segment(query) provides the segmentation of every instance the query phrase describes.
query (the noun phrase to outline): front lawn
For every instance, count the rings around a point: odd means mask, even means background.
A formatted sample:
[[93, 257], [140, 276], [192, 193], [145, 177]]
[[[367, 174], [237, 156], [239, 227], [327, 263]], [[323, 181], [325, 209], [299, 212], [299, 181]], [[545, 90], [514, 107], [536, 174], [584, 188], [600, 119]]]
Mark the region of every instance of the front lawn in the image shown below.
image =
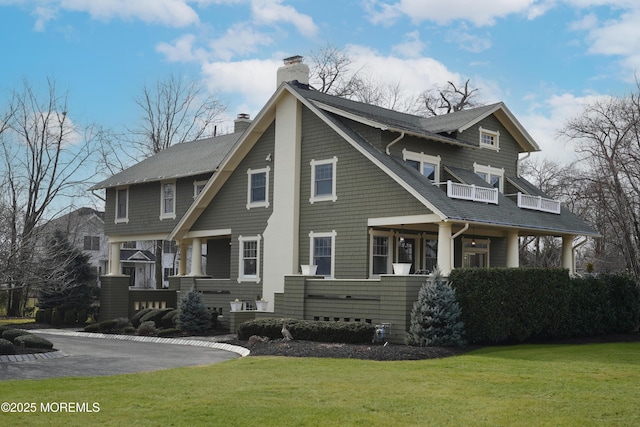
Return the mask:
[[[339, 426], [511, 425], [640, 425], [637, 397], [640, 392], [640, 343], [578, 345], [529, 345], [490, 347], [460, 356], [443, 359], [396, 362], [376, 362], [348, 359], [251, 357], [204, 367], [182, 368], [143, 374], [102, 377], [12, 381], [1, 381], [3, 402], [36, 402], [38, 413], [16, 414], [0, 414], [4, 425], [159, 425], [290, 426]], [[99, 413], [41, 413], [39, 404], [52, 402], [99, 403]]]

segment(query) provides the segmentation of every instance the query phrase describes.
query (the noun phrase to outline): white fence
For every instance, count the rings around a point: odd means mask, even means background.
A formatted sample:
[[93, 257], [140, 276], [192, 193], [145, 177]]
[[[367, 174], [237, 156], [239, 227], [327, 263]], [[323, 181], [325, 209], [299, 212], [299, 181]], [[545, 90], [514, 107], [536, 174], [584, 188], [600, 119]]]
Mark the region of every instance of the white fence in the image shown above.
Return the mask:
[[468, 200], [487, 203], [498, 204], [498, 189], [494, 188], [480, 187], [474, 185], [470, 185], [452, 182], [453, 181], [447, 181], [447, 195], [451, 198]]
[[556, 214], [560, 214], [561, 205], [560, 202], [551, 199], [545, 198], [538, 196], [534, 196], [523, 194], [518, 191], [517, 198], [518, 207], [522, 208], [542, 211]]

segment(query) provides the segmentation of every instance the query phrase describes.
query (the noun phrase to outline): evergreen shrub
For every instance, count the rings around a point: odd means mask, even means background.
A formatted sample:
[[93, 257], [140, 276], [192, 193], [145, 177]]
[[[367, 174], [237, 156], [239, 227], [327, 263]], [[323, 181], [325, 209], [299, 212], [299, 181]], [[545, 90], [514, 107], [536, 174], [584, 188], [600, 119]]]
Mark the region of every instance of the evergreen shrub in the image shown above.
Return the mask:
[[239, 340], [246, 340], [253, 335], [268, 337], [271, 339], [279, 339], [283, 338], [281, 330], [285, 322], [294, 339], [321, 342], [348, 343], [371, 343], [375, 332], [375, 326], [371, 324], [362, 322], [322, 321], [309, 321], [286, 318], [286, 319], [262, 318], [245, 322], [239, 325], [237, 329], [237, 335]]
[[177, 323], [177, 319], [179, 314], [179, 310], [175, 309], [174, 309], [170, 311], [166, 313], [165, 313], [161, 320], [161, 325], [165, 328], [175, 328]]
[[140, 327], [141, 319], [142, 317], [153, 309], [151, 308], [146, 308], [139, 310], [131, 319], [131, 323], [136, 329], [139, 325]]
[[0, 355], [8, 355], [15, 354], [16, 350], [14, 344], [10, 341], [6, 339], [0, 338]]
[[151, 321], [145, 321], [140, 324], [136, 330], [135, 334], [141, 336], [156, 336], [158, 331], [155, 327], [155, 322]]
[[177, 327], [183, 331], [192, 334], [196, 334], [203, 333], [209, 329], [211, 325], [211, 315], [205, 305], [199, 292], [190, 291], [181, 298], [179, 305], [179, 312], [177, 322]]
[[77, 312], [73, 309], [71, 309], [64, 312], [64, 316], [63, 321], [65, 325], [75, 325], [77, 321]]
[[14, 343], [16, 346], [29, 348], [48, 349], [52, 349], [54, 344], [42, 337], [30, 334], [26, 335], [19, 336], [15, 338]]
[[62, 326], [64, 323], [64, 311], [60, 308], [55, 308], [52, 310], [51, 323], [54, 326]]
[[18, 329], [8, 329], [10, 330], [5, 330], [2, 334], [2, 338], [12, 342], [14, 342], [15, 338], [16, 338], [23, 335], [31, 335], [31, 333], [27, 331]]
[[162, 318], [168, 313], [174, 310], [173, 308], [165, 308], [163, 309], [156, 308], [152, 309], [140, 318], [140, 323], [148, 321], [153, 321], [157, 325], [162, 325]]

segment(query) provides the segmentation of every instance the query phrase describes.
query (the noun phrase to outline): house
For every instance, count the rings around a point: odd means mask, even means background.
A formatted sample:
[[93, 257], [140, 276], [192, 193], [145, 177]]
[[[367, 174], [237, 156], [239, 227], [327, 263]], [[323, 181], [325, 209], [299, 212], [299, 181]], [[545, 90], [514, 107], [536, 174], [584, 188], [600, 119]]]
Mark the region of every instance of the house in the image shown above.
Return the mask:
[[89, 261], [93, 268], [98, 278], [107, 272], [108, 258], [108, 243], [104, 233], [104, 212], [87, 207], [82, 207], [60, 216], [49, 221], [39, 229], [38, 233], [41, 245], [46, 245], [48, 241], [56, 231], [62, 232], [68, 239], [70, 243], [82, 251], [90, 257]]
[[[596, 231], [519, 175], [520, 157], [540, 148], [503, 102], [430, 118], [415, 116], [321, 93], [308, 86], [308, 68], [299, 57], [292, 57], [278, 71], [277, 90], [244, 132], [173, 147], [98, 185], [106, 190], [105, 230], [111, 243], [109, 275], [119, 275], [119, 242], [141, 237], [174, 240], [180, 249], [178, 273], [171, 280], [173, 289], [201, 289], [210, 305], [222, 312], [226, 301], [236, 298], [249, 302], [259, 297], [272, 301], [268, 313], [316, 319], [385, 322], [392, 318], [403, 329], [420, 283], [437, 266], [444, 275], [459, 267], [518, 267], [519, 237], [533, 235], [562, 237], [562, 266], [574, 272], [574, 247], [580, 236], [597, 236]], [[409, 270], [405, 280], [392, 278], [394, 263], [403, 263]], [[301, 268], [311, 264], [316, 270], [313, 276], [300, 276]], [[206, 269], [202, 268], [202, 246], [207, 248]], [[381, 313], [393, 304], [396, 311]], [[191, 261], [184, 256], [191, 247]]]

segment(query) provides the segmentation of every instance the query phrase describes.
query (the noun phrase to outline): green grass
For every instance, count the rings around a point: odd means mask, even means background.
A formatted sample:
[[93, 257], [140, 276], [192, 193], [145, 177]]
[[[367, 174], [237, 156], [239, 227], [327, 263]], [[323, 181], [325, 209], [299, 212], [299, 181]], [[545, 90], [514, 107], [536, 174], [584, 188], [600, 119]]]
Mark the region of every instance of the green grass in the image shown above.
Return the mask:
[[640, 425], [637, 397], [640, 393], [640, 343], [581, 345], [523, 345], [485, 348], [462, 356], [435, 360], [395, 362], [377, 362], [343, 359], [267, 358], [246, 358], [203, 367], [182, 368], [150, 373], [104, 377], [11, 381], [0, 381], [3, 402], [99, 402], [101, 412], [85, 414], [0, 414], [2, 425], [114, 425], [194, 426], [205, 425], [238, 426], [375, 426], [507, 425], [512, 426], [548, 425], [553, 426]]

